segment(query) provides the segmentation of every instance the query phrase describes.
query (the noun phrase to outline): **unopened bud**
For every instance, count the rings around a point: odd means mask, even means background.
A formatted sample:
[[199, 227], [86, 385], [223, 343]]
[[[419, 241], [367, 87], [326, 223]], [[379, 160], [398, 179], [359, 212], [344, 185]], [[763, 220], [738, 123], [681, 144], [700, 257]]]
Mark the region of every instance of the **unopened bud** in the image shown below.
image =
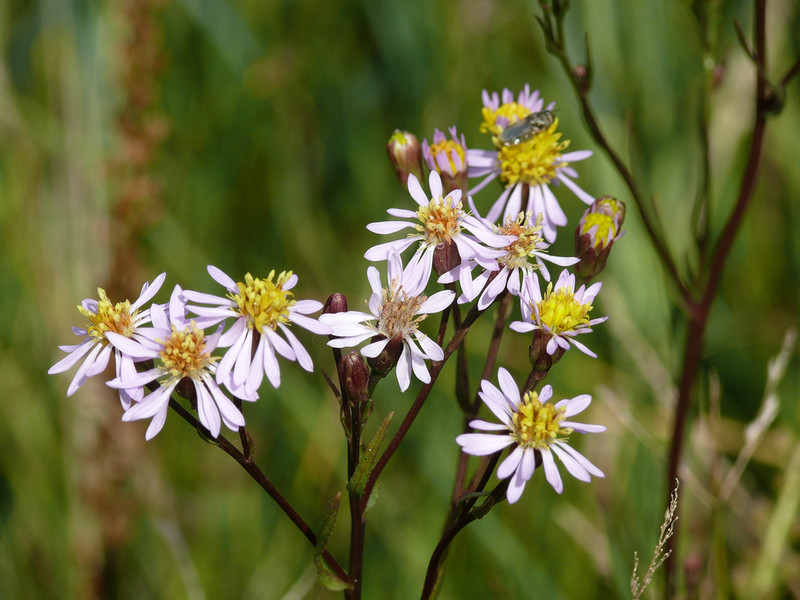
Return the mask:
[[326, 301], [323, 307], [323, 314], [347, 312], [348, 308], [347, 300], [345, 295], [337, 292], [338, 293], [331, 294]]
[[579, 64], [574, 67], [573, 74], [574, 79], [581, 94], [586, 94], [591, 86], [591, 74], [587, 65]]
[[343, 385], [344, 391], [351, 402], [358, 403], [366, 399], [369, 377], [369, 368], [364, 359], [358, 351], [352, 351], [339, 362], [340, 376]]
[[529, 350], [529, 356], [533, 371], [541, 376], [540, 379], [544, 378], [552, 366], [558, 362], [566, 351], [559, 345], [553, 354], [547, 353], [547, 346], [553, 335], [541, 329], [534, 329], [531, 344]]
[[[382, 352], [377, 357], [368, 359], [369, 364], [372, 369], [374, 376], [383, 377], [395, 367], [403, 350], [403, 338], [401, 333], [390, 340]], [[377, 341], [383, 336], [375, 336], [372, 341]]]
[[414, 174], [418, 180], [422, 180], [422, 157], [420, 144], [415, 135], [407, 131], [395, 130], [387, 144], [387, 150], [390, 160], [395, 168], [396, 174], [401, 184], [407, 188], [407, 182], [409, 174]]
[[625, 232], [620, 230], [624, 220], [626, 209], [624, 203], [609, 196], [602, 196], [596, 200], [584, 213], [575, 231], [575, 254], [581, 261], [574, 266], [576, 274], [585, 280], [589, 280], [605, 268], [607, 259], [613, 244]]
[[440, 276], [458, 266], [461, 262], [461, 258], [456, 244], [451, 242], [441, 242], [435, 246], [433, 257], [433, 267], [436, 272]]
[[426, 138], [422, 144], [423, 158], [427, 167], [431, 171], [436, 171], [441, 175], [444, 193], [447, 194], [454, 190], [461, 190], [466, 197], [467, 189], [467, 161], [466, 157], [467, 149], [463, 133], [460, 137], [454, 125], [449, 130], [452, 139], [448, 140], [440, 130], [436, 129], [433, 138], [433, 144], [429, 144]]

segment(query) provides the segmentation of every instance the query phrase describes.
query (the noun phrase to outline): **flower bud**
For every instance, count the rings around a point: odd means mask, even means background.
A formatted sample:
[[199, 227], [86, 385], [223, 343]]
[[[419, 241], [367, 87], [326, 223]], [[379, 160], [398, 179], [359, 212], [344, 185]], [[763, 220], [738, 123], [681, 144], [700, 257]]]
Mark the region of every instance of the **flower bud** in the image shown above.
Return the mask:
[[395, 130], [387, 144], [387, 151], [390, 159], [395, 169], [397, 177], [403, 186], [407, 188], [407, 180], [409, 174], [414, 174], [417, 179], [422, 181], [422, 166], [421, 151], [419, 142], [415, 135], [407, 131]]
[[322, 310], [323, 314], [347, 312], [348, 308], [347, 300], [345, 295], [337, 292], [329, 296], [324, 305]]
[[577, 64], [573, 70], [573, 77], [581, 94], [586, 94], [589, 90], [591, 86], [591, 73], [587, 65]]
[[[384, 349], [377, 357], [368, 359], [369, 364], [372, 369], [373, 376], [383, 377], [395, 367], [403, 350], [403, 339], [402, 334], [398, 334], [390, 340]], [[378, 341], [382, 336], [375, 336], [372, 341]]]
[[433, 267], [436, 272], [440, 276], [458, 266], [461, 262], [461, 258], [456, 244], [451, 242], [441, 242], [435, 246], [433, 257]]
[[584, 213], [575, 231], [575, 254], [581, 261], [574, 266], [576, 274], [585, 280], [589, 280], [603, 270], [613, 243], [625, 232], [620, 230], [625, 216], [625, 204], [609, 196], [602, 196], [596, 200]]
[[340, 378], [346, 395], [352, 403], [358, 403], [366, 399], [369, 379], [369, 369], [364, 359], [358, 351], [352, 351], [339, 362]]
[[436, 171], [440, 174], [445, 195], [454, 190], [461, 190], [465, 197], [467, 192], [467, 164], [466, 155], [467, 149], [463, 133], [459, 138], [456, 127], [454, 126], [449, 129], [452, 139], [447, 141], [446, 136], [439, 130], [435, 129], [432, 146], [425, 138], [422, 144], [423, 158], [427, 167], [431, 171]]
[[548, 343], [552, 338], [551, 334], [541, 329], [534, 329], [531, 344], [529, 350], [529, 357], [534, 372], [540, 375], [539, 379], [543, 379], [546, 375], [551, 367], [558, 362], [565, 352], [565, 351], [560, 345], [552, 355], [547, 352], [547, 347]]

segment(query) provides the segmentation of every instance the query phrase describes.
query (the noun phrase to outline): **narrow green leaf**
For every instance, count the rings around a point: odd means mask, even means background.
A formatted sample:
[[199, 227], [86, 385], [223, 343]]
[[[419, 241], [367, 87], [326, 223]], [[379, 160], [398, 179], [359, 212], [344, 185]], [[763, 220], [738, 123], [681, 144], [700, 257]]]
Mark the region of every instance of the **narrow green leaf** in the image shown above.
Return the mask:
[[364, 516], [370, 510], [377, 500], [379, 494], [380, 486], [380, 481], [376, 481], [373, 487], [364, 509]]
[[318, 574], [318, 581], [326, 588], [332, 591], [341, 591], [352, 588], [352, 584], [343, 580], [334, 573], [324, 562], [321, 557], [317, 557], [314, 561]]
[[390, 412], [384, 420], [368, 444], [361, 457], [353, 475], [348, 484], [348, 490], [359, 497], [363, 494], [369, 476], [373, 469], [378, 457], [378, 451], [386, 434], [394, 412]]
[[315, 548], [315, 560], [323, 553], [327, 546], [334, 529], [338, 514], [341, 497], [341, 492], [337, 492], [329, 501], [317, 541]]

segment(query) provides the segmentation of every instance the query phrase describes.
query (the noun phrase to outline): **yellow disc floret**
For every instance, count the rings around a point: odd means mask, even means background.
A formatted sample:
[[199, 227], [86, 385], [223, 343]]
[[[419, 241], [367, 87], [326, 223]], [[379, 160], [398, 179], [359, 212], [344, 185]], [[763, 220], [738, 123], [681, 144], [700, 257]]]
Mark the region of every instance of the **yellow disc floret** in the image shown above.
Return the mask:
[[499, 263], [506, 266], [510, 269], [521, 268], [529, 265], [528, 257], [537, 251], [541, 252], [542, 239], [541, 234], [543, 214], [538, 214], [535, 225], [530, 224], [531, 213], [520, 212], [516, 219], [507, 216], [505, 224], [496, 231], [501, 235], [514, 236], [518, 238], [505, 248], [507, 255], [498, 259]]
[[573, 430], [569, 428], [560, 428], [560, 422], [564, 419], [565, 407], [556, 408], [554, 404], [540, 402], [536, 392], [531, 391], [524, 395], [517, 410], [512, 416], [513, 430], [511, 434], [517, 443], [525, 448], [545, 449], [560, 436], [564, 437], [569, 435]]
[[137, 311], [131, 312], [131, 306], [128, 300], [113, 305], [102, 288], [98, 288], [97, 314], [93, 313], [82, 306], [77, 306], [80, 313], [89, 318], [92, 324], [87, 327], [88, 334], [104, 345], [109, 343], [105, 335], [108, 330], [129, 338], [132, 334], [134, 329], [134, 321]]
[[595, 213], [588, 213], [583, 220], [583, 224], [581, 230], [581, 235], [586, 234], [594, 227], [598, 226], [593, 241], [594, 247], [598, 249], [604, 248], [616, 235], [616, 227], [612, 216], [602, 213], [597, 212]]
[[169, 371], [171, 377], [178, 378], [188, 377], [195, 378], [205, 371], [209, 365], [216, 361], [218, 357], [212, 357], [210, 353], [205, 349], [204, 332], [198, 328], [193, 319], [186, 328], [182, 330], [177, 329], [175, 325], [172, 326], [172, 333], [168, 339], [163, 340], [164, 348], [159, 354], [165, 369]]
[[549, 183], [555, 176], [556, 169], [566, 164], [561, 159], [561, 153], [569, 146], [569, 141], [559, 141], [562, 134], [556, 131], [559, 119], [554, 119], [553, 124], [522, 143], [511, 145], [500, 145], [498, 152], [498, 161], [501, 168], [500, 179], [508, 185], [519, 183], [528, 183], [534, 185]]
[[402, 288], [398, 286], [396, 281], [392, 281], [390, 289], [382, 289], [382, 297], [383, 301], [379, 326], [380, 333], [391, 339], [399, 334], [404, 338], [418, 329], [418, 324], [426, 318], [428, 314], [417, 314], [420, 308], [427, 298], [423, 295], [409, 297]]
[[565, 331], [573, 331], [582, 326], [589, 326], [589, 321], [588, 313], [593, 309], [590, 303], [582, 304], [575, 300], [573, 289], [561, 288], [553, 291], [553, 284], [550, 283], [543, 298], [538, 304], [539, 319], [555, 336]]
[[427, 205], [419, 208], [417, 216], [421, 224], [415, 225], [415, 229], [423, 235], [428, 245], [436, 245], [443, 242], [450, 243], [452, 236], [460, 233], [460, 219], [463, 213], [461, 200], [452, 206], [450, 201], [441, 197], [431, 199]]
[[276, 329], [278, 323], [285, 323], [289, 321], [289, 308], [296, 304], [291, 291], [281, 289], [283, 285], [293, 276], [291, 271], [280, 273], [274, 282], [275, 273], [273, 269], [266, 279], [253, 278], [250, 272], [246, 274], [244, 283], [238, 281], [239, 294], [230, 294], [229, 297], [237, 303], [240, 314], [246, 317], [247, 326], [260, 333], [266, 328]]

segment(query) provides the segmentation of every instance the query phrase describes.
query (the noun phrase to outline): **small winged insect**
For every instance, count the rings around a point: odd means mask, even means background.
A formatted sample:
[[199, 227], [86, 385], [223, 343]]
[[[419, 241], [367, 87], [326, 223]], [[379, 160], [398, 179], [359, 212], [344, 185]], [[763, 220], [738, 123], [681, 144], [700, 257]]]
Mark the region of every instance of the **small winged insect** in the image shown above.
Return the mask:
[[498, 136], [500, 143], [505, 146], [517, 145], [530, 139], [537, 134], [552, 125], [554, 121], [554, 116], [552, 111], [539, 111], [541, 112], [532, 113], [505, 128]]

